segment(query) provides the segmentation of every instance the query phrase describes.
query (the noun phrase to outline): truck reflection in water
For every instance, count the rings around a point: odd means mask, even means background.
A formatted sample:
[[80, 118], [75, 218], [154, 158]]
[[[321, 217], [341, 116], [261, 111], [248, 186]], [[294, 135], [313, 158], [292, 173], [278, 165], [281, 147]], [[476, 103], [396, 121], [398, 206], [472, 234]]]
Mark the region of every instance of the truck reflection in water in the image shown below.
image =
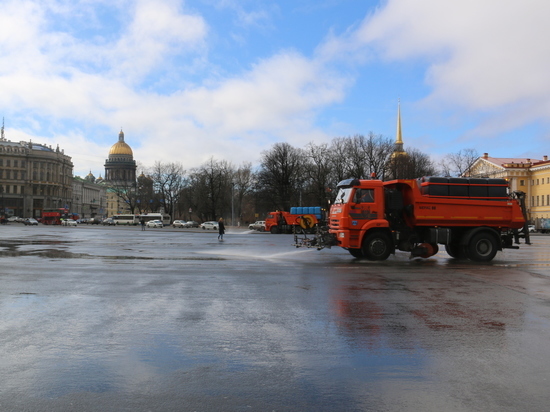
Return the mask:
[[338, 328], [350, 345], [375, 350], [387, 347], [397, 350], [409, 350], [416, 351], [420, 349], [444, 351], [478, 345], [495, 349], [505, 347], [507, 331], [522, 327], [524, 309], [522, 301], [499, 296], [487, 296], [483, 284], [472, 289], [472, 280], [452, 279], [440, 273], [421, 274], [416, 269], [403, 275], [381, 276], [367, 273], [362, 279], [342, 277], [333, 287], [333, 306]]

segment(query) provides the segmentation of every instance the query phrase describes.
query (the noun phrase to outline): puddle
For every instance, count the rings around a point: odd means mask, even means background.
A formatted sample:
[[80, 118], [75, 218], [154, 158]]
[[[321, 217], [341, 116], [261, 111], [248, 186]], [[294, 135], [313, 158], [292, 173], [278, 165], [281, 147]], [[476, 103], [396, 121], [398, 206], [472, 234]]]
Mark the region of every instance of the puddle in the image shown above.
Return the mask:
[[[30, 256], [51, 259], [93, 259], [116, 260], [137, 260], [160, 261], [217, 261], [226, 260], [226, 257], [207, 257], [198, 255], [181, 257], [167, 256], [147, 256], [139, 255], [135, 256], [127, 255], [123, 256], [117, 255], [100, 255], [88, 253], [76, 252], [71, 252], [67, 250], [68, 247], [77, 243], [73, 241], [65, 241], [45, 239], [35, 239], [26, 241], [0, 241], [0, 257], [25, 257]], [[127, 253], [132, 251], [132, 249], [125, 248], [123, 252]], [[46, 248], [39, 246], [49, 246]]]

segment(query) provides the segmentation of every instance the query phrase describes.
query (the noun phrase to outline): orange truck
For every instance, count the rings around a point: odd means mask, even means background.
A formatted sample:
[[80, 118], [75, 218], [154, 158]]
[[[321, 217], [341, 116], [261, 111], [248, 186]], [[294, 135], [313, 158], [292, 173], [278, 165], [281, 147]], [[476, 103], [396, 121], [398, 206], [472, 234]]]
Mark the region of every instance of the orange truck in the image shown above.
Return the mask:
[[321, 207], [291, 207], [290, 212], [280, 211], [270, 212], [265, 219], [265, 231], [269, 231], [273, 234], [286, 233], [295, 233], [310, 232], [314, 231], [316, 227], [322, 219], [323, 213], [324, 212]]
[[315, 247], [320, 250], [325, 247], [338, 246], [347, 249], [353, 257], [371, 260], [384, 260], [397, 250], [410, 252], [412, 257], [428, 257], [437, 253], [440, 245], [444, 245], [448, 255], [482, 262], [492, 260], [498, 251], [507, 248], [517, 249], [521, 234], [525, 239], [525, 243], [530, 244], [527, 227], [523, 192], [508, 193], [508, 182], [503, 179], [490, 179], [425, 177], [417, 179], [388, 181], [349, 179], [340, 182], [335, 203], [331, 207], [327, 226], [318, 228], [315, 238], [295, 236], [295, 247]]

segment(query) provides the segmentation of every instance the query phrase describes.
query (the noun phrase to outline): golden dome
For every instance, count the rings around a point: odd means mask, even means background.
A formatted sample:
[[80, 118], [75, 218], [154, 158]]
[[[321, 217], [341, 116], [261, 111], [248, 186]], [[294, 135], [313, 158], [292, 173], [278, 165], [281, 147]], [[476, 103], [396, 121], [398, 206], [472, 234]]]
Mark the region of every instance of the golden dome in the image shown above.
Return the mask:
[[119, 141], [112, 146], [109, 152], [109, 155], [128, 155], [133, 156], [133, 154], [132, 150], [128, 144], [122, 141]]
[[119, 141], [112, 146], [109, 152], [109, 156], [114, 155], [126, 155], [133, 156], [133, 154], [132, 150], [129, 145], [125, 142], [124, 141], [124, 134], [122, 130], [121, 130], [119, 134]]

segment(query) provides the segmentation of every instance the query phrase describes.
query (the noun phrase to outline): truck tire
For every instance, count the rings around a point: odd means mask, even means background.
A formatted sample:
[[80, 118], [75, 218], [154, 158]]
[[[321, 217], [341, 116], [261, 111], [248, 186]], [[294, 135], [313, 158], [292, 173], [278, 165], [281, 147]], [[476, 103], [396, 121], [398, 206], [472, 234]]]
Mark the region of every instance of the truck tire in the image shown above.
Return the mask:
[[469, 259], [473, 261], [482, 262], [487, 262], [492, 260], [495, 256], [497, 252], [497, 243], [494, 237], [490, 233], [484, 232], [480, 232], [472, 237], [467, 247], [467, 254]]
[[270, 230], [271, 234], [278, 234], [279, 232], [278, 226], [272, 226]]
[[364, 255], [367, 259], [375, 261], [379, 261], [386, 260], [389, 256], [392, 251], [392, 246], [389, 237], [385, 233], [381, 232], [375, 232], [366, 236], [363, 242], [362, 251]]
[[351, 248], [347, 250], [349, 251], [349, 252], [354, 258], [361, 259], [365, 257], [363, 253], [362, 249], [353, 249]]

